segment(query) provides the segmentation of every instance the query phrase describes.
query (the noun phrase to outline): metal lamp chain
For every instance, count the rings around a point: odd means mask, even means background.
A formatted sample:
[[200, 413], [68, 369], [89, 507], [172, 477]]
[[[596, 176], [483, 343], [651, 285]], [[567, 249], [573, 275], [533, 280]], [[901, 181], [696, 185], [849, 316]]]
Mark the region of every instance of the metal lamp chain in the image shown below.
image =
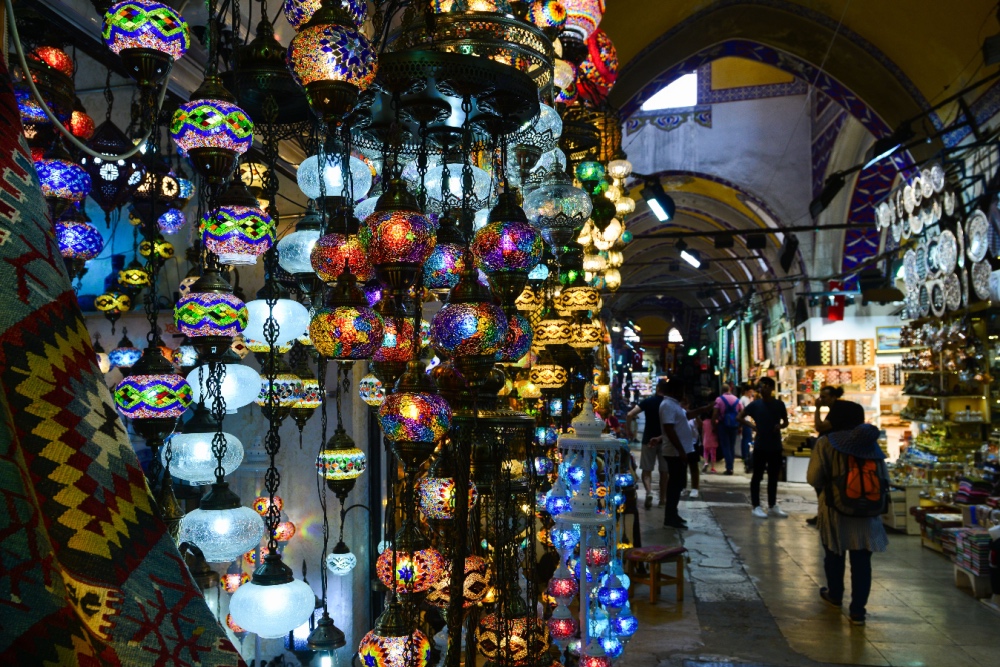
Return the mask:
[[280, 520], [280, 511], [274, 500], [280, 484], [280, 474], [276, 467], [276, 457], [280, 447], [280, 438], [278, 433], [279, 423], [276, 412], [278, 407], [276, 382], [277, 370], [277, 340], [280, 328], [274, 314], [274, 309], [277, 302], [276, 276], [277, 266], [277, 249], [273, 247], [267, 251], [265, 258], [266, 280], [270, 288], [264, 300], [268, 308], [268, 316], [263, 327], [264, 338], [268, 346], [268, 366], [267, 370], [268, 390], [266, 398], [267, 407], [268, 431], [265, 437], [265, 451], [269, 458], [269, 465], [265, 473], [265, 488], [269, 497], [268, 511], [265, 520], [268, 530], [268, 548], [271, 553], [276, 553], [277, 541], [275, 533]]
[[221, 392], [222, 379], [225, 371], [222, 362], [210, 362], [209, 367], [209, 375], [206, 384], [207, 393], [212, 401], [211, 413], [218, 425], [217, 430], [212, 439], [212, 451], [217, 463], [215, 471], [216, 482], [221, 484], [224, 480], [225, 474], [223, 463], [227, 447], [227, 442], [222, 430], [222, 423], [225, 416], [226, 406], [226, 401]]
[[[327, 440], [328, 418], [328, 397], [326, 389], [327, 359], [320, 354], [317, 365], [319, 390], [321, 398], [321, 428], [320, 451], [324, 448]], [[321, 475], [316, 475], [317, 488], [323, 519], [323, 542], [322, 553], [324, 559], [327, 553], [329, 540], [329, 521], [327, 499], [327, 485]], [[321, 596], [324, 612], [328, 612], [328, 568], [321, 566]], [[343, 517], [341, 517], [341, 541], [343, 537]]]

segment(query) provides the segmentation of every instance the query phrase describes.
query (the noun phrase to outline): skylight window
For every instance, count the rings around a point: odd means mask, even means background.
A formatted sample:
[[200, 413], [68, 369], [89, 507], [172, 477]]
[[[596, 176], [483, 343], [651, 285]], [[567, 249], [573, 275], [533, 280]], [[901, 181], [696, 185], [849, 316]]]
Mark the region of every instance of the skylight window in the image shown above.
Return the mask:
[[698, 79], [696, 71], [680, 77], [659, 91], [646, 101], [640, 108], [644, 111], [651, 111], [680, 108], [688, 108], [698, 105]]

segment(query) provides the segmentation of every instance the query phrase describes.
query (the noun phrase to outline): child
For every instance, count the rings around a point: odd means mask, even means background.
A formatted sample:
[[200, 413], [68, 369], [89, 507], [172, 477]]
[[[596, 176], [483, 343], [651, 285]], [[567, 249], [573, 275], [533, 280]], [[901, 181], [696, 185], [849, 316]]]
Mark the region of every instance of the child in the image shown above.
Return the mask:
[[713, 420], [710, 416], [702, 420], [702, 436], [704, 451], [705, 463], [703, 468], [703, 472], [707, 472], [716, 473], [715, 464], [717, 459], [718, 439]]

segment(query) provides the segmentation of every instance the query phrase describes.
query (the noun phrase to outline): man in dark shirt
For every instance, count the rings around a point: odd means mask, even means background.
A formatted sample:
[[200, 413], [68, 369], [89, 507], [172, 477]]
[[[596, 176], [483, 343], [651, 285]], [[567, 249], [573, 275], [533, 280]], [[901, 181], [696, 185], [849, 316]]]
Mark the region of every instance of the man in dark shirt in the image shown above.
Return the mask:
[[[659, 416], [659, 407], [664, 397], [660, 385], [666, 382], [657, 384], [657, 390], [655, 394], [639, 402], [627, 415], [626, 419], [630, 437], [635, 433], [635, 419], [641, 412], [644, 416], [645, 422], [642, 438], [642, 447], [640, 461], [641, 478], [645, 491], [645, 506], [647, 510], [651, 508], [653, 500], [651, 493], [652, 472], [659, 458], [659, 446], [649, 444], [653, 438], [657, 438], [662, 434]], [[665, 505], [666, 484], [661, 482], [659, 489], [659, 506]], [[661, 476], [665, 474], [661, 464]]]
[[[753, 507], [753, 515], [758, 518], [766, 518], [770, 516], [785, 518], [787, 514], [777, 506], [777, 485], [783, 460], [781, 430], [788, 425], [786, 405], [774, 396], [775, 384], [773, 379], [764, 376], [759, 383], [760, 397], [749, 404], [741, 412], [739, 417], [740, 423], [747, 424], [751, 418], [755, 435], [754, 442], [753, 473], [751, 479], [751, 500]], [[760, 484], [766, 471], [768, 478], [767, 489], [770, 511], [766, 513], [760, 504]]]

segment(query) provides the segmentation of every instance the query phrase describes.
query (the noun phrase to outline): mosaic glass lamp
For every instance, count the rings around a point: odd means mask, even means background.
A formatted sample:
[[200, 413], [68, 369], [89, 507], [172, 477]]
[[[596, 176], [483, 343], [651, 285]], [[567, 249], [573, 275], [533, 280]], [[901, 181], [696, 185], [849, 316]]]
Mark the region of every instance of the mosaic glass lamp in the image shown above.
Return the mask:
[[328, 124], [337, 122], [353, 109], [361, 91], [367, 89], [374, 79], [377, 71], [377, 54], [366, 38], [357, 28], [351, 15], [344, 11], [339, 0], [324, 0], [320, 7], [292, 40], [287, 53], [287, 63], [296, 81], [305, 88], [309, 102], [315, 113]]
[[[172, 456], [168, 467], [172, 476], [194, 485], [205, 485], [215, 483], [217, 460], [212, 451], [213, 440], [218, 431], [218, 423], [204, 404], [200, 404], [194, 410], [194, 416], [182, 426], [182, 430], [169, 439]], [[226, 476], [234, 472], [242, 462], [244, 455], [244, 449], [240, 440], [233, 435], [223, 431], [222, 436], [226, 443], [226, 449], [222, 463]], [[162, 464], [167, 467], [166, 448], [161, 448], [160, 455]]]
[[537, 188], [531, 191], [525, 198], [523, 207], [529, 221], [540, 229], [545, 239], [556, 253], [573, 238], [573, 231], [584, 224], [591, 214], [593, 206], [590, 196], [583, 190], [574, 186], [568, 176], [563, 172], [555, 171], [546, 177], [545, 181]]
[[549, 311], [547, 315], [536, 324], [534, 328], [534, 344], [536, 347], [561, 345], [568, 344], [572, 339], [572, 328], [569, 322], [561, 317], [557, 317], [556, 313]]
[[357, 235], [347, 235], [336, 232], [331, 232], [319, 238], [315, 243], [310, 254], [310, 263], [312, 268], [325, 283], [334, 283], [344, 270], [345, 266], [349, 266], [359, 282], [364, 283], [370, 281], [374, 276], [374, 270], [365, 252]]
[[540, 389], [555, 389], [560, 388], [565, 385], [568, 380], [568, 374], [565, 368], [559, 365], [550, 363], [548, 364], [535, 364], [529, 372], [529, 379]]
[[364, 636], [358, 647], [358, 655], [362, 665], [366, 667], [428, 667], [431, 651], [431, 643], [420, 630], [409, 630], [399, 604], [393, 599], [376, 621], [375, 628]]
[[189, 155], [192, 165], [210, 184], [220, 184], [233, 173], [238, 157], [249, 149], [253, 141], [253, 122], [241, 108], [235, 104], [235, 97], [223, 86], [218, 76], [208, 76], [191, 97], [190, 101], [181, 105], [173, 115], [170, 126], [170, 134], [176, 144]]
[[175, 10], [164, 4], [150, 0], [125, 0], [111, 6], [104, 16], [103, 39], [110, 50], [119, 55], [130, 75], [141, 85], [157, 85], [163, 82], [173, 62], [183, 56], [189, 47], [190, 38], [187, 24]]
[[72, 58], [64, 51], [58, 47], [46, 45], [41, 45], [31, 50], [27, 55], [28, 59], [42, 62], [57, 70], [66, 76], [72, 78], [74, 75], [75, 67]]
[[560, 644], [573, 637], [579, 628], [579, 623], [564, 604], [560, 604], [554, 611], [552, 616], [547, 621], [548, 626], [552, 639]]
[[384, 333], [382, 343], [373, 355], [373, 361], [378, 362], [390, 362], [405, 363], [414, 358], [414, 339], [413, 324], [410, 319], [402, 316], [383, 315]]
[[605, 0], [562, 0], [566, 13], [565, 30], [579, 37], [580, 41], [586, 41], [596, 30], [603, 16], [605, 5]]
[[440, 352], [456, 358], [456, 363], [462, 363], [464, 359], [482, 358], [488, 360], [490, 367], [507, 335], [507, 318], [488, 288], [478, 280], [472, 267], [468, 266], [462, 274], [458, 283], [448, 296], [448, 303], [435, 314], [431, 327], [432, 345]]
[[[428, 519], [441, 520], [449, 520], [454, 518], [456, 489], [454, 478], [450, 477], [437, 477], [427, 476], [418, 481], [417, 490], [418, 503], [421, 511]], [[478, 498], [478, 492], [474, 484], [470, 479], [468, 495], [468, 507], [472, 507]]]
[[628, 600], [628, 593], [626, 589], [619, 580], [618, 576], [614, 574], [597, 590], [597, 597], [599, 602], [609, 608], [620, 609]]
[[[490, 585], [491, 575], [489, 564], [483, 557], [475, 555], [467, 555], [464, 562], [465, 577], [463, 588], [463, 608], [467, 609], [483, 602], [492, 589]], [[425, 598], [427, 602], [439, 608], [447, 609], [451, 599], [451, 581], [452, 561], [446, 561], [440, 577], [432, 585]]]
[[183, 210], [176, 208], [170, 208], [161, 214], [157, 220], [157, 227], [160, 233], [170, 235], [178, 233], [187, 222], [187, 218]]
[[[550, 643], [550, 635], [548, 625], [536, 617], [512, 610], [507, 612], [508, 618], [495, 613], [483, 617], [476, 630], [476, 638], [480, 652], [486, 659], [505, 667], [523, 667], [534, 663], [538, 656], [543, 654], [548, 650]], [[510, 606], [517, 608], [516, 604]]]
[[58, 217], [70, 203], [77, 203], [85, 199], [91, 189], [91, 180], [89, 174], [78, 164], [67, 159], [53, 158], [43, 158], [34, 162], [35, 169], [38, 175], [42, 190], [42, 194], [55, 206], [55, 215]]
[[55, 224], [56, 236], [61, 256], [66, 259], [87, 261], [94, 258], [101, 253], [104, 243], [103, 238], [98, 230], [92, 225], [84, 220], [62, 219]]
[[327, 481], [328, 488], [335, 493], [345, 496], [354, 486], [357, 479], [365, 472], [367, 465], [367, 458], [363, 451], [359, 449], [340, 424], [334, 434], [319, 453], [316, 462], [317, 473]]
[[497, 352], [497, 361], [504, 363], [515, 363], [524, 357], [530, 350], [533, 340], [533, 331], [530, 323], [526, 317], [518, 312], [514, 312], [508, 320], [507, 335]]
[[[299, 189], [310, 199], [318, 200], [323, 197], [340, 197], [344, 190], [344, 171], [342, 165], [343, 156], [338, 152], [323, 154], [322, 184], [320, 176], [320, 155], [309, 156], [299, 165], [296, 176]], [[351, 178], [351, 194], [355, 202], [366, 196], [372, 185], [372, 172], [364, 161], [352, 155], [349, 160], [349, 167]]]
[[529, 21], [552, 37], [557, 36], [564, 26], [567, 19], [567, 12], [561, 0], [534, 0], [529, 8], [527, 17]]
[[261, 371], [260, 392], [255, 400], [256, 404], [267, 411], [271, 401], [287, 417], [288, 410], [304, 397], [305, 391], [302, 379], [292, 371], [288, 364], [279, 356], [274, 362], [273, 370], [271, 371], [270, 360], [266, 361]]
[[[321, 0], [285, 0], [283, 10], [287, 21], [296, 31], [300, 30], [312, 17], [321, 5]], [[363, 0], [341, 0], [342, 7], [350, 16], [355, 26], [360, 27], [364, 23], [367, 13], [367, 2]]]
[[115, 347], [109, 353], [109, 359], [113, 367], [124, 368], [131, 368], [140, 358], [142, 353], [127, 336], [127, 329], [123, 329], [123, 335]]
[[623, 638], [628, 638], [635, 634], [638, 627], [638, 621], [632, 613], [630, 608], [630, 604], [627, 601], [618, 614], [610, 619], [610, 624], [612, 632], [618, 637]]
[[376, 563], [376, 572], [379, 579], [387, 588], [401, 594], [426, 592], [439, 577], [444, 569], [445, 561], [439, 552], [431, 546], [427, 540], [412, 523], [404, 521], [403, 526], [396, 535], [392, 546], [381, 553]]
[[95, 131], [95, 123], [92, 117], [82, 108], [73, 110], [69, 124], [69, 128], [74, 136], [84, 141], [89, 140], [93, 135]]
[[355, 360], [371, 358], [382, 344], [385, 330], [382, 317], [368, 305], [363, 293], [357, 285], [357, 279], [349, 269], [341, 273], [332, 289], [328, 291], [326, 305], [314, 312], [309, 328], [310, 337], [317, 352], [327, 358], [341, 360]]
[[177, 302], [174, 311], [175, 324], [181, 333], [190, 337], [204, 361], [211, 361], [213, 356], [220, 356], [231, 347], [233, 337], [243, 332], [247, 325], [249, 316], [245, 303], [233, 294], [230, 286], [217, 270], [209, 268], [191, 287], [191, 291]]
[[157, 346], [151, 344], [134, 365], [131, 372], [115, 387], [114, 398], [117, 409], [124, 417], [132, 419], [175, 419], [181, 416], [192, 402], [192, 394], [191, 387], [183, 377], [174, 373], [172, 367]]
[[357, 557], [351, 552], [349, 547], [342, 540], [338, 542], [327, 556], [325, 560], [328, 570], [336, 576], [345, 576], [351, 573], [357, 564]]
[[386, 397], [379, 409], [379, 418], [384, 437], [407, 469], [414, 469], [428, 459], [437, 443], [448, 431], [451, 425], [452, 411], [447, 401], [437, 394], [434, 382], [424, 371], [424, 364], [417, 360], [411, 360], [396, 386], [396, 391]]
[[369, 373], [362, 378], [359, 382], [359, 397], [368, 405], [372, 407], [379, 407], [385, 399], [385, 391], [381, 382], [373, 373]]
[[217, 256], [220, 264], [233, 266], [252, 265], [273, 245], [275, 238], [275, 227], [269, 215], [259, 208], [258, 203], [241, 179], [232, 179], [230, 186], [218, 199], [216, 208], [204, 215], [202, 222], [202, 239], [205, 247]]

